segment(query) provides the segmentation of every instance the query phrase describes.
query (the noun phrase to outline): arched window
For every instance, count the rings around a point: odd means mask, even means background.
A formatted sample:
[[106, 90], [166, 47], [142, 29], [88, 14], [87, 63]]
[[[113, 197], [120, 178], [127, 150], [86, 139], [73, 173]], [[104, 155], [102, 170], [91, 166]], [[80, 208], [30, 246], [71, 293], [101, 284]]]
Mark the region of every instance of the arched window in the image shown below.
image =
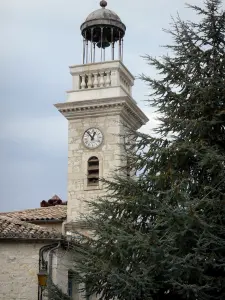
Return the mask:
[[98, 186], [99, 184], [99, 160], [98, 158], [93, 156], [88, 161], [88, 171], [87, 182], [88, 186]]

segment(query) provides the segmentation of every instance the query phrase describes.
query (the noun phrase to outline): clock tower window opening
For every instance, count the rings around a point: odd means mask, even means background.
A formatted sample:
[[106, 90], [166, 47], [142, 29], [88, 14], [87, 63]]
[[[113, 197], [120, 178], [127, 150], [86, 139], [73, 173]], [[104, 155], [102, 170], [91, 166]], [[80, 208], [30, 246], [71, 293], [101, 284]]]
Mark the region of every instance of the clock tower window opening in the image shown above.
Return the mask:
[[87, 180], [88, 186], [98, 186], [99, 184], [99, 159], [97, 157], [93, 156], [94, 157], [89, 158], [88, 163], [88, 173]]

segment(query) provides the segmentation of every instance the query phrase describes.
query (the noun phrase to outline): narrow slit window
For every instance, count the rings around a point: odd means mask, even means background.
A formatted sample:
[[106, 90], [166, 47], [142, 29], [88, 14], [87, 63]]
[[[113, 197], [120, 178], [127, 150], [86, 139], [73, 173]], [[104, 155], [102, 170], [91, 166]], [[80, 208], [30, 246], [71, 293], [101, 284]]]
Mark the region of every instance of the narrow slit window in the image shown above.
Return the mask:
[[131, 175], [132, 168], [131, 167], [131, 160], [128, 156], [127, 158], [126, 173], [127, 177], [130, 177]]
[[88, 182], [88, 186], [98, 186], [99, 184], [99, 159], [96, 157], [91, 157], [88, 161], [88, 176], [87, 180]]
[[77, 274], [74, 271], [70, 270], [68, 272], [68, 295], [71, 299], [72, 300], [79, 300], [80, 298], [79, 284], [76, 282], [76, 278]]
[[73, 277], [71, 271], [69, 271], [68, 274], [68, 296], [71, 297], [73, 296]]

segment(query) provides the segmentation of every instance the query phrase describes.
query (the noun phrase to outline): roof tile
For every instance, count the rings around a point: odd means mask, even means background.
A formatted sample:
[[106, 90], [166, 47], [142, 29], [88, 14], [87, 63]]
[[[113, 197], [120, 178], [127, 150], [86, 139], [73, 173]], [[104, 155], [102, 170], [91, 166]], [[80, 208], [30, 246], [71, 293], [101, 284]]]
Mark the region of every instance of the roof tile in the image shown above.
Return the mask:
[[58, 205], [54, 206], [44, 207], [33, 209], [29, 209], [21, 211], [10, 212], [4, 213], [0, 213], [0, 216], [6, 216], [18, 219], [22, 221], [46, 221], [50, 220], [55, 221], [62, 221], [66, 219], [67, 211], [67, 206], [65, 205]]
[[50, 230], [41, 226], [36, 225], [24, 222], [15, 218], [11, 218], [7, 216], [0, 215], [0, 239], [9, 238], [11, 238], [16, 239], [14, 238], [23, 239], [59, 239], [61, 238], [61, 234], [54, 230]]

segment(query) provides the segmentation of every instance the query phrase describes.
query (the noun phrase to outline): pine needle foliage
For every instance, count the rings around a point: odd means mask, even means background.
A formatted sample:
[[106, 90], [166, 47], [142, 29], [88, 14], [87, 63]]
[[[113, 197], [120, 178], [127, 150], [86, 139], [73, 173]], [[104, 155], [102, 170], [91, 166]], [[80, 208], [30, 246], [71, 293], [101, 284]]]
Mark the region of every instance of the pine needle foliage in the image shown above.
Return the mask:
[[72, 298], [67, 295], [67, 294], [62, 291], [62, 289], [57, 286], [57, 285], [53, 283], [52, 279], [50, 279], [48, 280], [47, 295], [47, 299], [50, 300], [72, 300]]

